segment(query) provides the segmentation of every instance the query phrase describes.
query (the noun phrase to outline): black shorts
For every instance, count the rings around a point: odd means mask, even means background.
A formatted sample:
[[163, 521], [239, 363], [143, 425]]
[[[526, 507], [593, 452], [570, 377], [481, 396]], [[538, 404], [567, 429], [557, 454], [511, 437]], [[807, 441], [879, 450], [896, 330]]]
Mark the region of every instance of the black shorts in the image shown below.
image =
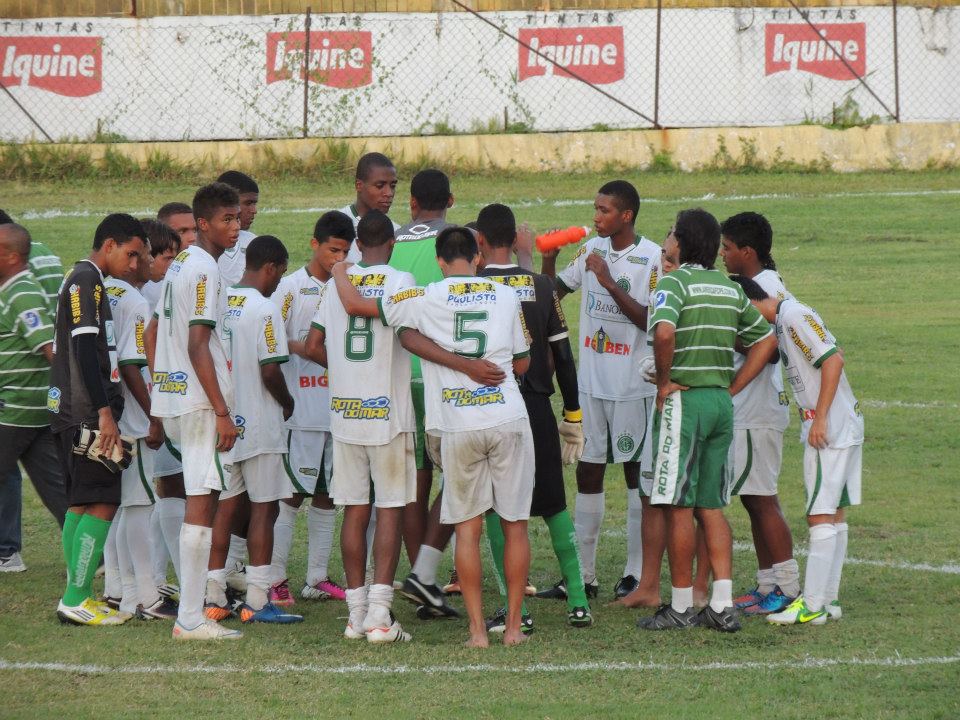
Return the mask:
[[56, 446], [64, 476], [67, 496], [69, 505], [110, 504], [119, 506], [121, 499], [121, 473], [112, 473], [103, 464], [73, 453], [74, 439], [76, 428], [70, 427], [54, 433]]
[[530, 516], [550, 517], [566, 509], [566, 503], [561, 454], [561, 447], [557, 423], [549, 397], [538, 393], [523, 393], [533, 437], [535, 461], [535, 479]]

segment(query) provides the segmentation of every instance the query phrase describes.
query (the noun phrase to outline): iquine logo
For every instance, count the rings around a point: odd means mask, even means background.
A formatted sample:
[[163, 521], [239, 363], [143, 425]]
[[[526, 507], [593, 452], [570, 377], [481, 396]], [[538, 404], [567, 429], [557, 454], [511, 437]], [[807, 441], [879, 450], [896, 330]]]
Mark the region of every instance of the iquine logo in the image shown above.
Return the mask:
[[805, 72], [836, 80], [851, 80], [866, 74], [866, 23], [844, 23], [818, 24], [813, 27], [805, 23], [767, 24], [765, 28], [765, 74], [770, 75], [781, 72]]
[[31, 87], [68, 97], [84, 97], [99, 93], [102, 89], [102, 37], [81, 37], [48, 36], [0, 36], [0, 83], [7, 87]]
[[267, 84], [290, 79], [303, 79], [306, 72], [310, 81], [331, 87], [345, 89], [369, 85], [372, 81], [372, 37], [369, 31], [311, 31], [309, 57], [306, 57], [306, 32], [275, 32], [267, 34], [266, 62]]
[[[623, 28], [619, 26], [560, 28], [527, 28], [519, 30], [519, 38], [533, 50], [518, 45], [519, 58], [518, 77], [520, 81], [539, 76], [571, 77], [564, 69], [569, 69], [584, 79], [596, 84], [609, 84], [623, 79], [625, 66]], [[557, 63], [560, 68], [549, 62], [547, 57]]]

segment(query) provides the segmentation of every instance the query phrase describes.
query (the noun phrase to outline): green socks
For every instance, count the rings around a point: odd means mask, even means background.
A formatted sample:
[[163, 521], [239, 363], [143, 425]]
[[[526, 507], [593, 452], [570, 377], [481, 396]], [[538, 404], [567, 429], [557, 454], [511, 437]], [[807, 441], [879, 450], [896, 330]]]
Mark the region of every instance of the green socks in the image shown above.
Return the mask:
[[73, 544], [77, 525], [83, 516], [70, 511], [66, 511], [64, 522], [62, 529], [62, 541], [63, 553], [67, 574], [67, 585], [70, 585], [72, 574], [72, 566]]
[[[77, 517], [75, 521], [71, 519], [72, 513], [67, 513], [64, 526], [64, 538], [63, 542], [65, 557], [69, 548], [70, 558], [68, 565], [68, 581], [63, 597], [64, 605], [77, 606], [92, 595], [92, 582], [101, 557], [111, 522], [86, 514]], [[75, 525], [75, 530], [72, 541], [68, 541], [68, 528]]]
[[557, 558], [566, 587], [568, 608], [589, 607], [585, 592], [580, 563], [576, 542], [575, 528], [568, 509], [544, 519], [550, 532], [553, 549]]
[[[501, 524], [501, 519], [495, 512], [489, 512], [485, 519], [488, 540], [495, 568], [501, 596], [506, 604], [506, 588], [504, 564], [504, 557], [505, 539]], [[521, 607], [521, 615], [527, 615], [528, 611], [524, 601]]]

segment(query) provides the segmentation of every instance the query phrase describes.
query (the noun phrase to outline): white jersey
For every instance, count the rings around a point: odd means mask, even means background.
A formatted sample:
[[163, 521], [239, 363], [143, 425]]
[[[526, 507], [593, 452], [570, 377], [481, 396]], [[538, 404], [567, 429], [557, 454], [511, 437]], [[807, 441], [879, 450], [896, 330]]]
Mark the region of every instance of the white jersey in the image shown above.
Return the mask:
[[[326, 290], [312, 325], [324, 332], [330, 376], [330, 430], [335, 439], [341, 442], [369, 446], [389, 444], [398, 434], [415, 430], [414, 414], [410, 388], [410, 355], [401, 345], [394, 331], [379, 320], [347, 315], [335, 287], [332, 283]], [[349, 270], [349, 277], [363, 297], [381, 300], [415, 284], [414, 276], [386, 265], [369, 266], [355, 265]]]
[[501, 386], [480, 386], [462, 373], [424, 360], [422, 364], [425, 390], [426, 430], [437, 433], [489, 429], [528, 417], [512, 368], [512, 361], [529, 355], [529, 340], [516, 292], [510, 287], [483, 277], [448, 277], [427, 286], [407, 288], [385, 298], [379, 302], [383, 320], [392, 327], [414, 328], [446, 350], [468, 357], [481, 357], [500, 366], [507, 376]]
[[287, 448], [282, 408], [265, 387], [260, 374], [261, 366], [270, 363], [285, 363], [288, 359], [288, 348], [279, 309], [274, 302], [250, 287], [231, 287], [225, 293], [225, 305], [220, 330], [221, 339], [227, 351], [228, 365], [236, 388], [235, 423], [238, 429], [238, 436], [230, 457], [236, 462], [267, 453], [285, 453]]
[[164, 278], [162, 293], [154, 314], [158, 319], [157, 339], [151, 398], [153, 415], [157, 417], [178, 417], [199, 409], [213, 409], [208, 397], [197, 379], [188, 353], [189, 327], [196, 324], [211, 326], [209, 347], [222, 395], [228, 406], [233, 406], [233, 385], [228, 371], [225, 352], [216, 329], [220, 316], [221, 285], [217, 263], [209, 253], [197, 245], [193, 245], [180, 252], [172, 262]]
[[[349, 204], [338, 210], [350, 217], [353, 223], [355, 232], [361, 218], [358, 214], [355, 204]], [[346, 257], [346, 261], [355, 264], [361, 262], [362, 255], [358, 247], [356, 241], [353, 241]], [[391, 220], [395, 233], [401, 226]]]
[[578, 380], [580, 390], [598, 399], [615, 400], [631, 400], [656, 395], [656, 386], [644, 380], [639, 369], [642, 358], [652, 354], [645, 329], [639, 327], [626, 317], [611, 295], [600, 285], [595, 274], [586, 270], [586, 260], [589, 254], [595, 254], [606, 260], [611, 274], [619, 286], [641, 305], [649, 308], [651, 297], [661, 274], [661, 248], [648, 239], [638, 236], [636, 243], [621, 251], [614, 251], [609, 238], [595, 237], [585, 242], [567, 267], [557, 275], [557, 282], [570, 293], [582, 288], [579, 319], [579, 359]]
[[[814, 310], [793, 299], [786, 299], [777, 307], [776, 332], [787, 379], [793, 390], [802, 417], [801, 440], [805, 442], [814, 416], [820, 390], [821, 376], [820, 367], [825, 360], [839, 350], [834, 337], [826, 328], [822, 320]], [[863, 443], [864, 434], [863, 418], [844, 371], [841, 376], [827, 419], [827, 441], [830, 448], [842, 448]]]
[[[150, 384], [144, 340], [144, 332], [149, 310], [148, 302], [138, 290], [124, 280], [108, 277], [104, 283], [111, 309], [116, 335], [116, 343], [119, 366], [131, 365], [139, 368], [148, 389]], [[121, 385], [124, 406], [118, 426], [122, 434], [135, 438], [145, 438], [149, 430], [149, 420], [140, 405], [129, 390], [126, 383], [122, 381]]]
[[[293, 353], [288, 361], [282, 367], [287, 386], [295, 400], [295, 412], [285, 424], [290, 429], [329, 431], [330, 425], [328, 376], [327, 368]], [[284, 277], [272, 297], [274, 303], [280, 307], [287, 341], [304, 341], [310, 329], [325, 283], [312, 275], [303, 267], [295, 272]]]
[[163, 285], [163, 280], [159, 281], [147, 281], [140, 290], [141, 295], [146, 299], [149, 307], [151, 308], [155, 308], [159, 301]]
[[[733, 398], [734, 424], [735, 429], [772, 429], [781, 432], [785, 431], [789, 424], [789, 399], [784, 389], [781, 363], [766, 364], [757, 377]], [[780, 276], [776, 271], [767, 269], [762, 271], [753, 278], [769, 296], [781, 300], [793, 297], [786, 289]], [[734, 356], [734, 368], [738, 372], [746, 357], [737, 352]]]
[[236, 244], [221, 255], [217, 261], [220, 272], [221, 280], [224, 288], [229, 288], [240, 282], [245, 270], [246, 250], [251, 241], [256, 237], [255, 233], [245, 230], [240, 230]]

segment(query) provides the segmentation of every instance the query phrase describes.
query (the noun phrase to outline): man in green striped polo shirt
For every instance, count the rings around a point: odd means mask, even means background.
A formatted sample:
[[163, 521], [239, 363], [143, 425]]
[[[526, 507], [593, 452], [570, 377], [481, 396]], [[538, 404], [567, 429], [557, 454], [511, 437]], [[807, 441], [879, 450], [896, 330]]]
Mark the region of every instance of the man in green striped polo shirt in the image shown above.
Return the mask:
[[30, 236], [24, 227], [11, 223], [0, 225], [0, 484], [4, 485], [0, 507], [0, 564], [8, 571], [25, 568], [20, 557], [20, 498], [18, 461], [23, 463], [42, 501], [62, 526], [67, 505], [67, 500], [56, 450], [50, 430], [46, 399], [54, 332], [44, 292], [31, 274], [28, 259], [31, 249]]
[[[729, 499], [727, 457], [733, 431], [733, 410], [731, 398], [757, 375], [776, 350], [776, 339], [768, 323], [751, 304], [740, 287], [714, 268], [720, 244], [720, 227], [714, 216], [696, 208], [679, 212], [672, 234], [679, 246], [680, 268], [659, 280], [654, 297], [654, 308], [649, 325], [653, 338], [657, 385], [656, 412], [654, 418], [654, 476], [650, 504], [668, 505], [668, 544], [672, 585], [672, 600], [640, 625], [649, 630], [677, 629], [700, 625], [732, 633], [741, 628], [732, 601], [732, 537], [722, 509]], [[704, 529], [714, 580], [711, 602], [699, 613], [692, 607], [692, 565], [696, 547], [694, 515]], [[747, 357], [739, 372], [734, 372], [734, 351], [739, 341]]]

